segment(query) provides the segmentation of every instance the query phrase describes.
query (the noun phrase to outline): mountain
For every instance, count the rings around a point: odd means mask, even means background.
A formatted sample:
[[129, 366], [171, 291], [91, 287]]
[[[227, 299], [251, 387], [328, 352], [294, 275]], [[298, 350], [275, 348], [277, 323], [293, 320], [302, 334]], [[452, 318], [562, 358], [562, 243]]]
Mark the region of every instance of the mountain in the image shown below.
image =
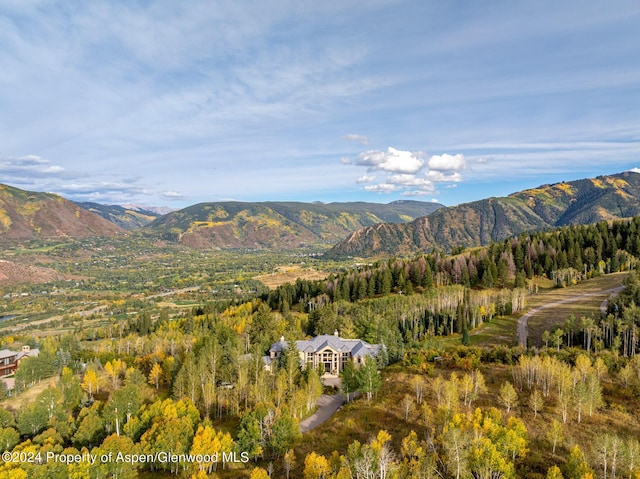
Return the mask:
[[66, 276], [50, 268], [41, 267], [37, 266], [20, 264], [15, 262], [4, 260], [0, 260], [0, 285], [23, 283], [42, 283], [60, 280], [68, 279]]
[[251, 248], [288, 249], [310, 244], [333, 244], [359, 228], [383, 222], [392, 223], [403, 223], [432, 212], [443, 206], [435, 203], [415, 201], [397, 201], [387, 204], [366, 203], [362, 202], [342, 203], [263, 202], [257, 203], [231, 202], [200, 203], [160, 217], [144, 228], [146, 232], [196, 248]]
[[327, 252], [327, 256], [366, 256], [407, 254], [439, 248], [448, 251], [457, 246], [470, 247], [484, 245], [526, 232], [545, 229], [570, 224], [586, 224], [604, 220], [627, 218], [640, 215], [640, 174], [633, 172], [625, 172], [620, 174], [547, 185], [514, 193], [506, 197], [493, 197], [487, 199], [439, 209], [433, 213], [405, 224], [382, 224], [358, 230]]
[[131, 205], [122, 206], [116, 205], [106, 205], [89, 202], [76, 202], [77, 205], [91, 212], [96, 214], [126, 230], [133, 230], [141, 228], [145, 226], [163, 214], [158, 212], [151, 208], [147, 209], [143, 207]]
[[109, 236], [124, 232], [121, 228], [99, 216], [80, 207], [72, 202], [54, 194], [31, 192], [4, 185], [0, 185], [0, 242], [14, 242], [27, 240], [61, 238], [69, 237], [80, 238], [95, 236]]

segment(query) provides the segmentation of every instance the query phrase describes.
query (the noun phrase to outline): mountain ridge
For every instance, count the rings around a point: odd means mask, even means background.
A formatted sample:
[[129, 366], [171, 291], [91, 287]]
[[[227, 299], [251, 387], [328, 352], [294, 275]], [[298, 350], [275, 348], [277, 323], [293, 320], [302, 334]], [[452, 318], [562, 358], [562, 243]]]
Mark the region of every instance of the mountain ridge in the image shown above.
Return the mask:
[[308, 203], [300, 202], [242, 202], [232, 201], [199, 203], [160, 217], [145, 227], [144, 232], [197, 248], [293, 248], [313, 244], [333, 244], [360, 227], [385, 222], [406, 222], [434, 211], [442, 206], [436, 203], [405, 200], [385, 204], [361, 202]]
[[50, 193], [33, 192], [19, 189], [11, 186], [0, 184], [0, 241], [7, 242], [27, 241], [41, 239], [64, 238], [70, 237], [77, 238], [83, 238], [93, 236], [111, 236], [125, 232], [122, 228], [60, 196]]
[[150, 223], [155, 219], [162, 215], [152, 209], [146, 209], [143, 207], [131, 205], [108, 205], [91, 202], [74, 202], [79, 206], [91, 212], [96, 214], [126, 230], [135, 230], [143, 227]]
[[571, 224], [583, 224], [606, 220], [622, 219], [640, 215], [640, 174], [630, 171], [616, 174], [543, 185], [513, 193], [505, 197], [494, 197], [440, 209], [428, 215], [402, 225], [378, 225], [364, 228], [354, 232], [326, 253], [328, 257], [409, 254], [436, 249], [449, 251], [458, 246], [469, 247], [486, 245], [492, 241], [498, 241], [528, 231], [533, 231]]

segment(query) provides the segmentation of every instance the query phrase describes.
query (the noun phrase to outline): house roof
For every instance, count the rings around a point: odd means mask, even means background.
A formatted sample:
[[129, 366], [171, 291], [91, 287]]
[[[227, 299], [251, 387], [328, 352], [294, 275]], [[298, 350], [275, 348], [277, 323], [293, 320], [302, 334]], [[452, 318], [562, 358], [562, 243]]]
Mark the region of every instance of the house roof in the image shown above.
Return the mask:
[[17, 357], [18, 353], [18, 352], [5, 349], [1, 350], [0, 351], [0, 359], [10, 358], [13, 357]]
[[[300, 340], [296, 341], [296, 347], [299, 352], [308, 353], [315, 353], [323, 350], [328, 347], [338, 352], [349, 353], [354, 357], [369, 356], [376, 356], [380, 348], [380, 345], [372, 345], [360, 339], [343, 339], [336, 335], [321, 335], [308, 340]], [[281, 352], [287, 348], [288, 344], [286, 341], [282, 340], [271, 346], [270, 351]]]
[[30, 351], [22, 351], [18, 353], [18, 359], [21, 359], [25, 357], [35, 357], [39, 356], [39, 349], [35, 348], [33, 349], [28, 350]]

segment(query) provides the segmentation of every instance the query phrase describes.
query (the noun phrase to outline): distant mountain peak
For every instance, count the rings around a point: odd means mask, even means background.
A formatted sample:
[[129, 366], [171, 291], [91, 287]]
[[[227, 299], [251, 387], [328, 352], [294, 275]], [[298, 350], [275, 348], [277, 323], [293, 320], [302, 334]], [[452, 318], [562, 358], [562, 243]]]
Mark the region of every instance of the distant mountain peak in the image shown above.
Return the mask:
[[133, 204], [123, 204], [122, 207], [126, 209], [130, 209], [136, 211], [143, 211], [152, 212], [157, 214], [161, 216], [162, 215], [170, 213], [179, 209], [166, 206], [149, 206]]

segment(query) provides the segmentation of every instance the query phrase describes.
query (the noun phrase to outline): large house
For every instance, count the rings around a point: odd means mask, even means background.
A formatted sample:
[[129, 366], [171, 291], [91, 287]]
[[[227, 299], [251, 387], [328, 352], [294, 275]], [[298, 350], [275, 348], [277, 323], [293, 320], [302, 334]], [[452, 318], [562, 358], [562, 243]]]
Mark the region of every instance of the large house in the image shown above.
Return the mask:
[[[322, 368], [327, 376], [337, 376], [344, 368], [348, 361], [352, 361], [357, 368], [366, 361], [376, 357], [382, 346], [376, 344], [372, 345], [360, 339], [346, 339], [340, 338], [337, 331], [332, 335], [321, 335], [308, 340], [301, 340], [295, 341], [296, 348], [299, 354], [301, 363], [304, 367]], [[265, 365], [271, 369], [271, 365], [276, 362], [289, 345], [283, 336], [280, 341], [272, 345], [269, 350], [269, 356], [264, 358]]]
[[14, 373], [20, 362], [20, 360], [28, 356], [37, 356], [40, 350], [36, 349], [31, 349], [28, 345], [23, 346], [21, 351], [13, 351], [5, 349], [0, 350], [0, 377], [8, 376]]

